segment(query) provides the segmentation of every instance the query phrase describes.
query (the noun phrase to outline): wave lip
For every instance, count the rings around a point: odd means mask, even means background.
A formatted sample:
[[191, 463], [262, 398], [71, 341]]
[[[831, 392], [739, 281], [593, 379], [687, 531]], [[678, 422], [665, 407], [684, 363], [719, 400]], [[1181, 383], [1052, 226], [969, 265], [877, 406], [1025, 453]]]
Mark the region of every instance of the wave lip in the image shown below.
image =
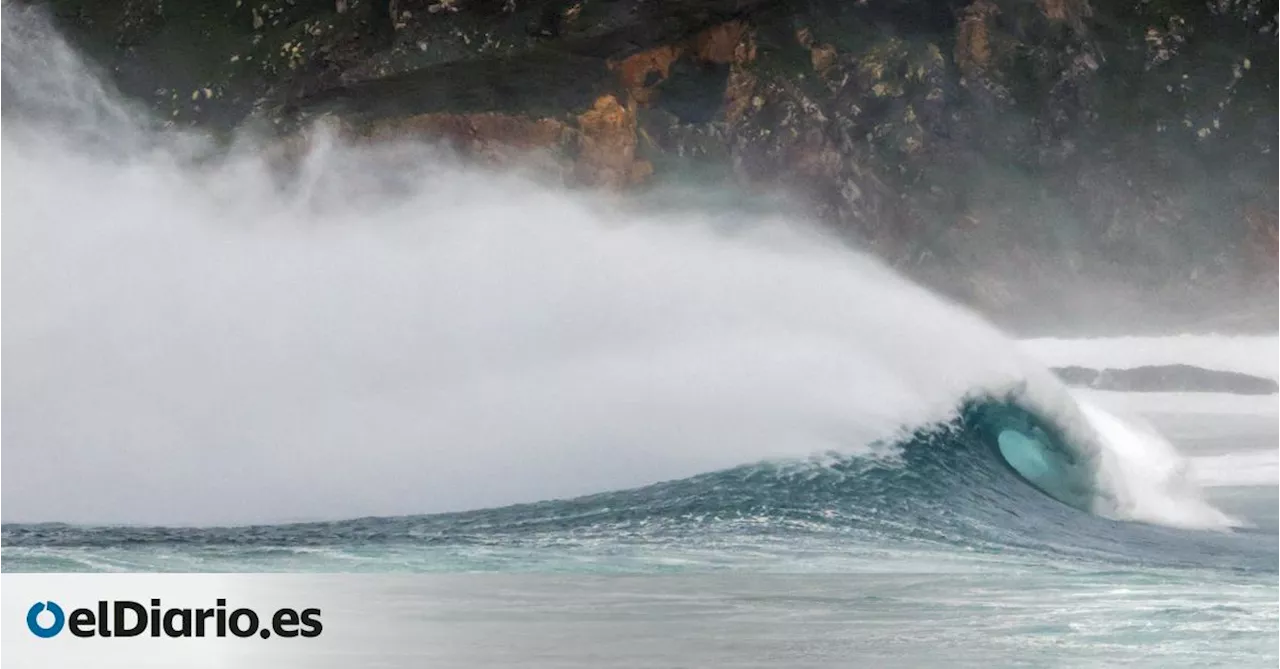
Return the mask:
[[1198, 530], [1226, 530], [1247, 526], [1244, 522], [1218, 510], [1204, 498], [1200, 480], [1187, 461], [1156, 429], [1135, 415], [1122, 418], [1088, 400], [1061, 393], [1050, 394], [1057, 401], [1045, 403], [1046, 390], [1040, 390], [1041, 400], [1024, 390], [1001, 397], [988, 396], [967, 402], [962, 411], [963, 421], [1005, 466], [1038, 490], [1071, 507], [1108, 518]]

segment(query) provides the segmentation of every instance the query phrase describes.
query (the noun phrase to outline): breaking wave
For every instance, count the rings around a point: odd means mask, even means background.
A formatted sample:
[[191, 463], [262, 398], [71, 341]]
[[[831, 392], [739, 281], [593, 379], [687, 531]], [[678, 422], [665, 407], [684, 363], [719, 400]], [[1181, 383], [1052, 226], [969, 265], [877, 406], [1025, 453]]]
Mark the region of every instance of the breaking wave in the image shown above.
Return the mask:
[[[1051, 376], [983, 321], [799, 222], [751, 211], [645, 210], [618, 200], [547, 186], [529, 175], [464, 167], [440, 149], [416, 144], [350, 144], [317, 130], [299, 160], [283, 169], [259, 140], [245, 134], [226, 146], [192, 133], [161, 129], [112, 93], [34, 12], [4, 6], [4, 313], [3, 499], [7, 522], [204, 526], [452, 512], [634, 489], [663, 492], [644, 508], [719, 505], [720, 486], [685, 489], [708, 476], [752, 481], [728, 509], [754, 508], [765, 493], [788, 499], [785, 513], [853, 513], [873, 496], [912, 532], [938, 532], [932, 510], [962, 494], [982, 513], [1022, 517], [1006, 500], [1036, 499], [1058, 511], [1197, 528], [1226, 528], [1232, 521], [1202, 501], [1175, 453], [1155, 434], [1073, 400]], [[881, 465], [887, 456], [927, 462], [897, 469]], [[759, 481], [753, 471], [809, 471]], [[925, 437], [960, 429], [963, 439]], [[905, 476], [914, 488], [882, 483]], [[27, 531], [6, 527], [6, 542]]]

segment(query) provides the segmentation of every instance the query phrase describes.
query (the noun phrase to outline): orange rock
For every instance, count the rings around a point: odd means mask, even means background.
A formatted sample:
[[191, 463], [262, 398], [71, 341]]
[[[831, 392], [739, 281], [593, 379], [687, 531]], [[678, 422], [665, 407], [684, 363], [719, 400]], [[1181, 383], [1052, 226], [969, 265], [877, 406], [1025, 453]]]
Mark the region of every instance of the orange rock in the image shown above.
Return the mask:
[[735, 20], [713, 26], [699, 33], [683, 44], [661, 46], [632, 55], [620, 61], [610, 62], [609, 68], [618, 73], [619, 81], [628, 94], [628, 100], [642, 106], [652, 104], [654, 97], [653, 87], [670, 76], [670, 69], [674, 62], [685, 56], [704, 62], [739, 66], [752, 62], [756, 56], [756, 47], [750, 28], [741, 21]]
[[753, 61], [756, 55], [756, 48], [750, 30], [743, 21], [733, 20], [707, 29], [695, 36], [693, 43], [693, 51], [700, 61], [722, 64], [743, 64]]
[[611, 70], [617, 71], [621, 84], [628, 91], [629, 97], [638, 104], [644, 105], [649, 103], [651, 96], [651, 74], [658, 73], [658, 82], [669, 77], [671, 64], [681, 56], [683, 49], [677, 46], [662, 46], [635, 54], [619, 62], [611, 62], [609, 66]]
[[757, 78], [744, 68], [734, 64], [731, 68], [725, 91], [724, 102], [725, 117], [728, 122], [733, 123], [741, 119], [752, 104]]
[[796, 34], [796, 38], [798, 43], [803, 47], [807, 49], [812, 48], [813, 44], [812, 31], [807, 27], [797, 29]]
[[1067, 22], [1078, 29], [1082, 29], [1082, 19], [1091, 16], [1093, 11], [1087, 0], [1037, 0], [1037, 4], [1041, 11], [1048, 20], [1055, 22]]
[[837, 56], [837, 52], [835, 48], [828, 44], [818, 45], [811, 49], [811, 63], [815, 71], [820, 74], [823, 73], [835, 63]]
[[447, 142], [465, 157], [489, 164], [508, 165], [527, 162], [531, 158], [540, 157], [551, 161], [550, 169], [561, 169], [577, 183], [611, 189], [620, 189], [643, 182], [653, 173], [653, 167], [648, 161], [636, 159], [637, 123], [634, 106], [624, 106], [613, 94], [597, 98], [592, 108], [580, 115], [573, 124], [550, 118], [535, 118], [492, 112], [468, 114], [425, 114], [379, 122], [365, 128], [362, 135], [372, 141], [411, 139]]
[[636, 158], [637, 136], [637, 125], [634, 107], [623, 106], [613, 95], [604, 95], [597, 99], [592, 108], [579, 116], [577, 120], [579, 145], [575, 171], [578, 181], [583, 184], [618, 189], [635, 184], [652, 172], [652, 167], [639, 166]]
[[629, 174], [629, 185], [639, 185], [653, 175], [654, 171], [652, 163], [646, 160], [641, 159], [634, 162], [631, 167]]
[[967, 75], [978, 72], [986, 68], [992, 58], [991, 35], [993, 19], [1000, 11], [992, 0], [976, 0], [964, 10], [960, 20], [954, 54], [956, 62], [962, 73]]
[[748, 25], [741, 21], [734, 20], [708, 28], [693, 39], [695, 56], [702, 61], [730, 65], [730, 70], [723, 98], [724, 118], [731, 123], [743, 117], [750, 106], [757, 80], [746, 66], [755, 59], [757, 52], [754, 37]]
[[796, 30], [796, 41], [804, 48], [809, 50], [811, 54], [811, 63], [815, 71], [821, 74], [835, 63], [838, 53], [833, 45], [827, 44], [816, 44], [812, 36], [812, 31], [807, 27]]

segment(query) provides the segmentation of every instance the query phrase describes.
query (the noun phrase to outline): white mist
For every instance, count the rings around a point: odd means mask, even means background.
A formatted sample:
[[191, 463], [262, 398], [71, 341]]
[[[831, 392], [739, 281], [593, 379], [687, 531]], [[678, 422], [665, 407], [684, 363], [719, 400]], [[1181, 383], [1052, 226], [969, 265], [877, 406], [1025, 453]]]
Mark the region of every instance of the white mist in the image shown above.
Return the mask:
[[448, 511], [593, 493], [677, 478], [758, 460], [857, 450], [912, 427], [947, 419], [966, 393], [1027, 383], [1038, 406], [1092, 438], [1055, 382], [985, 323], [801, 225], [781, 220], [743, 220], [728, 234], [705, 214], [640, 214], [511, 175], [467, 169], [422, 146], [353, 147], [320, 137], [296, 175], [284, 179], [250, 149], [199, 161], [201, 139], [145, 130], [46, 31], [5, 5], [4, 44], [7, 106], [3, 139], [4, 514], [6, 521], [189, 524], [244, 523]]

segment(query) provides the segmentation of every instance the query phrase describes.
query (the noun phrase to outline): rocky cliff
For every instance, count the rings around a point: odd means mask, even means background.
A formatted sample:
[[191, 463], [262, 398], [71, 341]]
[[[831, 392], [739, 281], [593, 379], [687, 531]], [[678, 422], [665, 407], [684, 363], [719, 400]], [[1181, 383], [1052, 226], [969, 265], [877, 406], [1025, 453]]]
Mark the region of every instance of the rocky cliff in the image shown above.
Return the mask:
[[1178, 319], [1212, 310], [1223, 324], [1275, 328], [1277, 270], [1277, 2], [1252, 0], [806, 0], [167, 0], [48, 0], [49, 8], [66, 31], [106, 67], [124, 92], [147, 102], [166, 123], [229, 128], [250, 119], [287, 134], [319, 116], [336, 116], [353, 135], [367, 138], [416, 137], [447, 142], [474, 159], [502, 163], [533, 154], [568, 184], [634, 193], [692, 180], [753, 192], [786, 193], [794, 204], [915, 278], [1009, 323], [1049, 324], [1085, 316], [1108, 321]]

